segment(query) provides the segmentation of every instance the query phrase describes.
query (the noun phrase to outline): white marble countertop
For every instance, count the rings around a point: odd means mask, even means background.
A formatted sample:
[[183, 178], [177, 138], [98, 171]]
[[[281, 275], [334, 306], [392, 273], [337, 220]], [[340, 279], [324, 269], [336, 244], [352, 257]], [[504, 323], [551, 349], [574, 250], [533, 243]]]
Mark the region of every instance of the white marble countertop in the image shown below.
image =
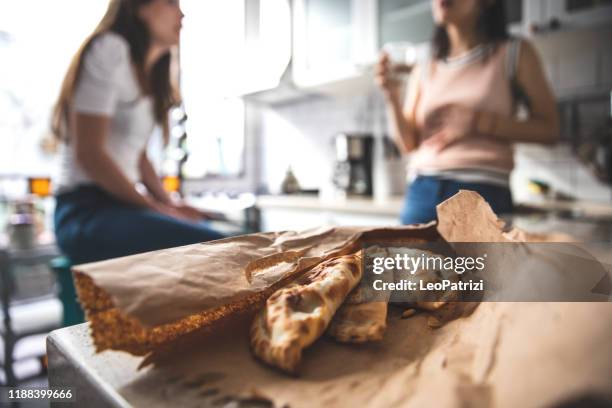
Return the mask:
[[[369, 197], [353, 197], [325, 199], [315, 195], [263, 195], [256, 198], [256, 206], [262, 209], [270, 209], [274, 208], [321, 211], [330, 211], [350, 213], [380, 215], [398, 216], [401, 210], [404, 196], [392, 196], [384, 200], [379, 200]], [[518, 202], [514, 203], [525, 208], [542, 211], [561, 212], [571, 212], [577, 217], [601, 218], [612, 219], [612, 204], [581, 201], [569, 201], [545, 200], [541, 201]]]
[[519, 202], [518, 204], [523, 206], [546, 211], [559, 211], [570, 212], [579, 217], [604, 218], [612, 220], [612, 202], [608, 204], [595, 202], [583, 201], [578, 200], [574, 201], [546, 200], [541, 201]]
[[340, 212], [362, 214], [398, 216], [401, 210], [403, 199], [401, 196], [393, 196], [385, 200], [378, 200], [368, 197], [353, 197], [326, 199], [320, 197], [316, 195], [267, 195], [257, 197], [256, 204], [260, 209], [268, 209], [275, 208]]

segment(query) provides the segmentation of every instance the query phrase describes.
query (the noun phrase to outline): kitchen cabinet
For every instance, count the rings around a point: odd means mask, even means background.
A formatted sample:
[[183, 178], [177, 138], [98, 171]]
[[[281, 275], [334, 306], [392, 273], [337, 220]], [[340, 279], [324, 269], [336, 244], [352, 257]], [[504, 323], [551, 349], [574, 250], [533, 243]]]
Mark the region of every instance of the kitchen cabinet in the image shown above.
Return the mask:
[[257, 198], [256, 206], [260, 212], [261, 231], [302, 230], [324, 226], [386, 226], [399, 225], [399, 215], [403, 202], [402, 197], [394, 197], [384, 202], [378, 202], [370, 198], [349, 198], [342, 200], [322, 201], [316, 196], [261, 196]]
[[[513, 35], [529, 34], [534, 27], [547, 28], [552, 20], [558, 20], [563, 28], [591, 27], [612, 21], [612, 0], [509, 0], [505, 2], [507, 19], [510, 31]], [[379, 47], [389, 42], [406, 41], [418, 44], [428, 41], [435, 25], [431, 15], [431, 0], [378, 0], [377, 28], [378, 42]]]
[[[383, 45], [392, 42], [411, 42], [418, 46], [418, 54], [426, 52], [426, 46], [435, 27], [431, 12], [431, 0], [293, 0], [293, 51], [292, 70], [294, 85], [304, 89], [315, 89], [319, 92], [338, 93], [338, 91], [362, 92], [372, 85], [371, 70]], [[559, 20], [562, 28], [596, 26], [612, 20], [612, 0], [509, 0], [505, 2], [509, 29], [513, 35], [530, 35], [534, 32], [547, 31], [553, 18]]]
[[530, 33], [532, 28], [540, 28], [549, 29], [552, 21], [558, 21], [562, 29], [573, 28], [582, 28], [599, 26], [612, 21], [612, 0], [522, 0], [522, 2], [507, 1], [506, 5], [509, 9], [516, 7], [514, 3], [520, 3], [523, 10], [522, 27], [524, 33]]
[[352, 44], [351, 31], [351, 14], [353, 9], [352, 0], [307, 0], [305, 4], [306, 47], [305, 52], [306, 65], [315, 69], [319, 67], [324, 68], [351, 63], [352, 59], [351, 50]]
[[[370, 67], [376, 62], [380, 48], [386, 43], [404, 41], [422, 45], [428, 42], [435, 27], [431, 12], [431, 0], [294, 0], [293, 5], [293, 80], [298, 87], [308, 88], [341, 81], [357, 80], [364, 77]], [[543, 19], [541, 0], [506, 1], [512, 32], [522, 32], [532, 21], [539, 22]]]
[[[435, 28], [435, 23], [433, 19], [431, 8], [431, 0], [379, 0], [378, 16], [377, 20], [378, 28], [379, 47], [391, 42], [407, 41], [416, 44], [422, 44], [429, 41]], [[532, 23], [538, 23], [542, 20], [541, 5], [537, 0], [514, 0], [505, 2], [507, 18], [510, 30], [513, 34], [521, 34]]]
[[564, 28], [578, 28], [604, 24], [612, 21], [612, 0], [545, 0], [545, 10], [546, 14], [545, 18], [548, 22], [553, 19], [558, 19]]
[[377, 50], [375, 38], [372, 34], [375, 23], [372, 18], [376, 15], [376, 0], [295, 0], [293, 4], [294, 37], [293, 58], [293, 70], [294, 80], [297, 85], [305, 87], [314, 86], [327, 82], [360, 76], [363, 72], [362, 67], [376, 59]]
[[379, 46], [392, 42], [405, 41], [417, 44], [428, 42], [435, 27], [431, 11], [431, 0], [380, 0], [379, 5], [378, 23], [379, 29]]

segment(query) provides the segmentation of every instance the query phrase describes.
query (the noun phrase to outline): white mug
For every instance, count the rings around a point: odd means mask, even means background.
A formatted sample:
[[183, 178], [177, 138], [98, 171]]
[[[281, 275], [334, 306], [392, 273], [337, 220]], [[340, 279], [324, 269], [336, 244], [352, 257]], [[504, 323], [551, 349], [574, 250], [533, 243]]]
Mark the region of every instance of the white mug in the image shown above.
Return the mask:
[[407, 42], [391, 42], [385, 44], [382, 49], [389, 57], [391, 65], [391, 70], [396, 79], [402, 79], [402, 75], [408, 75], [412, 70], [417, 61], [417, 48], [413, 43]]

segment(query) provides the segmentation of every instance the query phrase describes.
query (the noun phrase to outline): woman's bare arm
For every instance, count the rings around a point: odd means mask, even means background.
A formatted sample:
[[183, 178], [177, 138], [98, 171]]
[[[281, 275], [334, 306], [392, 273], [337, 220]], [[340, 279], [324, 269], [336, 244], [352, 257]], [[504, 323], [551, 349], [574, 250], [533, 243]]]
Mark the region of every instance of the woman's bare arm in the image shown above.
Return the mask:
[[74, 125], [73, 129], [75, 149], [78, 162], [93, 181], [106, 191], [120, 200], [133, 205], [155, 209], [155, 201], [140, 194], [132, 183], [117, 165], [106, 149], [105, 142], [110, 126], [110, 118], [103, 116], [79, 113], [75, 113], [71, 121]]
[[400, 87], [399, 82], [392, 78], [391, 65], [387, 56], [384, 53], [377, 66], [376, 79], [378, 84], [382, 89], [386, 99], [389, 120], [393, 138], [401, 151], [405, 154], [415, 150], [418, 146], [418, 138], [416, 129], [414, 123], [414, 111], [418, 102], [419, 90], [419, 73], [417, 67], [412, 71], [408, 88], [408, 93], [405, 106], [401, 100], [399, 89]]
[[163, 212], [174, 217], [194, 221], [199, 221], [205, 218], [212, 218], [210, 214], [197, 208], [191, 206], [187, 204], [182, 200], [172, 200], [165, 190], [159, 177], [148, 157], [146, 150], [142, 151], [139, 161], [139, 169], [142, 181], [151, 195], [161, 204]]
[[143, 150], [139, 160], [139, 170], [143, 183], [154, 198], [160, 202], [170, 206], [173, 202], [165, 190], [161, 181], [153, 166], [148, 158], [146, 150]]
[[559, 119], [554, 96], [543, 70], [540, 60], [534, 47], [529, 42], [523, 42], [521, 49], [517, 77], [518, 83], [528, 98], [530, 105], [529, 119], [523, 121], [512, 118], [505, 118], [497, 115], [486, 113], [478, 114], [476, 126], [478, 132], [484, 134], [491, 135], [497, 138], [513, 142], [552, 144], [558, 140], [560, 131], [559, 124]]

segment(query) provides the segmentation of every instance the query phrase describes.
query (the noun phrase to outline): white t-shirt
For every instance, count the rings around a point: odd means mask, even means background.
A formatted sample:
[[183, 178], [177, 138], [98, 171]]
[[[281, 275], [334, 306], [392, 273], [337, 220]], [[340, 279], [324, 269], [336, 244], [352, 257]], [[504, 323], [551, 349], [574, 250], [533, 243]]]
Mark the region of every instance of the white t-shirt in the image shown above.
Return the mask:
[[[83, 58], [81, 71], [71, 107], [73, 112], [107, 116], [111, 118], [110, 130], [106, 140], [106, 147], [108, 152], [130, 181], [135, 183], [140, 180], [138, 165], [140, 155], [145, 148], [156, 124], [153, 112], [153, 102], [151, 96], [143, 96], [131, 62], [129, 45], [125, 39], [116, 33], [109, 32], [101, 35], [95, 39]], [[61, 144], [59, 168], [53, 180], [55, 193], [70, 191], [81, 185], [85, 185], [94, 183], [78, 163], [75, 150], [75, 142]], [[83, 134], [78, 136], [86, 140], [88, 135]]]

